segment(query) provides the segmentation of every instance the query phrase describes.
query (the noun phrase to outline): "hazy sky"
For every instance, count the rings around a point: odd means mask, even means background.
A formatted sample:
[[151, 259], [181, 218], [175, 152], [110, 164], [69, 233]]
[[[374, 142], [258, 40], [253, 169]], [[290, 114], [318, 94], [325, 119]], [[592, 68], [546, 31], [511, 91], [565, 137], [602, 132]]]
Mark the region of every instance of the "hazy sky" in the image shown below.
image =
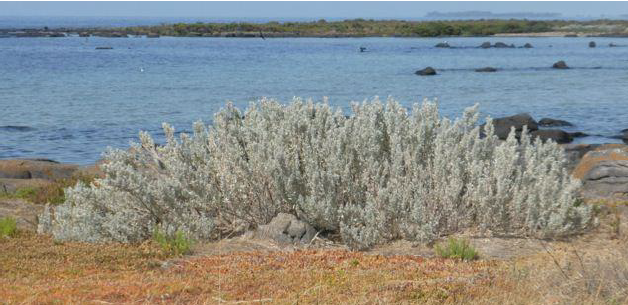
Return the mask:
[[357, 18], [398, 18], [421, 17], [431, 11], [451, 12], [473, 10], [491, 11], [495, 13], [506, 12], [543, 12], [562, 13], [565, 17], [581, 15], [591, 16], [628, 14], [628, 2], [472, 2], [20, 2], [0, 2], [0, 15], [5, 16], [138, 16], [195, 17], [298, 18], [329, 18], [336, 17]]

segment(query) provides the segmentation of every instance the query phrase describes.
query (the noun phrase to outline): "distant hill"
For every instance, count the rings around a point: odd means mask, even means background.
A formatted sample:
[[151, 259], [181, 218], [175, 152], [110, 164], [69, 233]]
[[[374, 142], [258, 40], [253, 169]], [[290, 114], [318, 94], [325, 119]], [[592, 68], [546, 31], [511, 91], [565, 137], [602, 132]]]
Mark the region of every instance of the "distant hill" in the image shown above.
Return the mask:
[[425, 19], [443, 19], [447, 20], [456, 19], [562, 19], [562, 14], [558, 13], [545, 13], [523, 12], [499, 13], [493, 13], [489, 11], [473, 11], [451, 12], [441, 12], [433, 11], [435, 12], [430, 12], [425, 15]]

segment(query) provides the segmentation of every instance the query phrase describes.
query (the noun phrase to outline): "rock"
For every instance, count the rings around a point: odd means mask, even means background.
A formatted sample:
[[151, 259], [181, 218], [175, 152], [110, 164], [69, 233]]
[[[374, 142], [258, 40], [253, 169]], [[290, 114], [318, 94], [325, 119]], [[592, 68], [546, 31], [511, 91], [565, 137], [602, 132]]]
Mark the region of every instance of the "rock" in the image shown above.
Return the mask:
[[22, 159], [16, 159], [12, 160], [0, 160], [0, 178], [21, 179], [43, 179], [54, 180], [66, 178], [70, 178], [79, 167], [78, 165], [66, 164], [62, 164], [54, 162]]
[[532, 138], [537, 138], [544, 142], [548, 140], [552, 140], [555, 142], [560, 144], [569, 143], [573, 141], [572, 137], [566, 132], [562, 130], [554, 129], [546, 129], [533, 131], [531, 133]]
[[574, 126], [570, 122], [562, 120], [547, 118], [543, 118], [537, 122], [541, 126], [553, 127], [560, 126]]
[[594, 41], [590, 41], [592, 42], [589, 42], [588, 46], [591, 48], [595, 48], [596, 47], [596, 43]]
[[565, 157], [567, 161], [566, 167], [569, 172], [573, 172], [573, 171], [579, 163], [585, 154], [603, 145], [604, 144], [561, 144], [562, 148], [563, 148], [565, 153]]
[[102, 47], [97, 47], [94, 49], [99, 50], [109, 50], [114, 48], [112, 47], [104, 46]]
[[450, 45], [446, 42], [442, 42], [437, 44], [434, 46], [437, 48], [450, 48]]
[[502, 42], [498, 42], [494, 44], [493, 47], [498, 48], [513, 48], [514, 46], [515, 45], [510, 45], [510, 46]]
[[568, 34], [564, 35], [564, 37], [578, 37], [578, 35], [576, 34]]
[[615, 44], [611, 42], [610, 44], [609, 42], [609, 47], [615, 47], [619, 46]]
[[613, 145], [604, 145], [594, 150], [586, 153], [571, 175], [583, 181], [582, 193], [586, 197], [628, 197], [628, 148], [626, 145], [617, 144]]
[[491, 48], [491, 43], [489, 42], [484, 42], [478, 47], [482, 48], [486, 48], [484, 49]]
[[552, 68], [557, 69], [569, 69], [564, 60], [563, 62], [562, 60], [553, 64]]
[[0, 178], [0, 195], [5, 194], [15, 193], [18, 189], [27, 188], [38, 188], [43, 187], [54, 183], [50, 180], [44, 179], [22, 179], [4, 178]]
[[517, 134], [520, 134], [525, 124], [529, 131], [533, 131], [538, 130], [538, 124], [529, 114], [525, 113], [521, 113], [513, 116], [506, 117], [493, 119], [494, 132], [497, 137], [503, 140], [505, 140], [510, 132], [512, 127], [514, 127]]
[[312, 226], [305, 222], [298, 220], [297, 217], [291, 214], [284, 213], [280, 213], [273, 218], [269, 224], [260, 226], [253, 234], [253, 237], [263, 239], [270, 239], [275, 241], [280, 244], [307, 244], [314, 238], [316, 231]]
[[582, 132], [573, 132], [568, 134], [573, 138], [586, 137], [590, 135]]
[[496, 72], [497, 70], [496, 68], [490, 67], [483, 67], [485, 68], [481, 68], [475, 69], [475, 72]]
[[423, 76], [435, 75], [437, 74], [435, 70], [431, 67], [427, 67], [421, 70], [416, 71], [415, 74]]
[[90, 37], [90, 34], [86, 32], [81, 32], [80, 34], [79, 32], [79, 37]]
[[533, 46], [529, 43], [527, 43], [522, 47], [527, 48], [533, 48]]

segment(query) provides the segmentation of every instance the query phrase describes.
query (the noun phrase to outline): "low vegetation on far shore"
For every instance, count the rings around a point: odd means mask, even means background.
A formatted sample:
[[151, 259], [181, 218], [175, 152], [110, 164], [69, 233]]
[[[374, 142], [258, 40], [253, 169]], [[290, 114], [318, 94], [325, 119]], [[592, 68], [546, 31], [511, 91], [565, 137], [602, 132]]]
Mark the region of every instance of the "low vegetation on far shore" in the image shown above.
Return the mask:
[[222, 23], [184, 23], [166, 24], [154, 26], [140, 26], [111, 29], [109, 30], [138, 35], [186, 36], [190, 37], [207, 36], [221, 36], [227, 34], [249, 34], [255, 37], [261, 32], [268, 37], [279, 36], [331, 37], [340, 36], [363, 37], [374, 36], [425, 37], [452, 36], [487, 36], [502, 33], [539, 33], [559, 31], [589, 33], [614, 33], [628, 35], [628, 20], [602, 20], [584, 21], [562, 20], [461, 20], [435, 21], [374, 20], [357, 19], [338, 21], [321, 20], [312, 22]]

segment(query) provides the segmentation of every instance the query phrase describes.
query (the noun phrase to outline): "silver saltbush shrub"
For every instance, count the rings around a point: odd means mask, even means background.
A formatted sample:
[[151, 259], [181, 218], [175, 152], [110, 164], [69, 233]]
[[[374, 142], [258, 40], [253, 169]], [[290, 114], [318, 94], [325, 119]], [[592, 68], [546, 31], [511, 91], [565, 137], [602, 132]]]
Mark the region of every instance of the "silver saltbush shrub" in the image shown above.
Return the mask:
[[41, 228], [52, 232], [57, 239], [134, 242], [148, 238], [155, 225], [172, 233], [180, 228], [197, 238], [210, 238], [218, 232], [226, 232], [267, 223], [280, 212], [294, 213], [320, 230], [338, 232], [346, 243], [355, 248], [365, 248], [384, 241], [395, 239], [430, 241], [445, 235], [472, 229], [484, 234], [541, 237], [557, 237], [581, 232], [592, 223], [591, 207], [577, 204], [576, 191], [580, 184], [567, 173], [562, 149], [554, 142], [531, 141], [527, 131], [522, 132], [520, 144], [512, 132], [507, 141], [500, 141], [494, 136], [490, 117], [482, 136], [478, 125], [477, 106], [467, 109], [461, 118], [452, 121], [439, 115], [437, 105], [428, 101], [414, 106], [410, 113], [390, 98], [385, 105], [377, 100], [352, 105], [353, 115], [348, 117], [324, 103], [296, 99], [286, 107], [271, 99], [251, 104], [244, 114], [230, 104], [216, 114], [213, 126], [195, 123], [193, 136], [182, 134], [180, 140], [175, 139], [173, 128], [164, 123], [167, 144], [157, 147], [147, 133], [140, 133], [141, 142], [128, 151], [110, 150], [103, 166], [106, 176], [88, 186], [80, 184], [68, 190], [66, 203], [42, 214]]

